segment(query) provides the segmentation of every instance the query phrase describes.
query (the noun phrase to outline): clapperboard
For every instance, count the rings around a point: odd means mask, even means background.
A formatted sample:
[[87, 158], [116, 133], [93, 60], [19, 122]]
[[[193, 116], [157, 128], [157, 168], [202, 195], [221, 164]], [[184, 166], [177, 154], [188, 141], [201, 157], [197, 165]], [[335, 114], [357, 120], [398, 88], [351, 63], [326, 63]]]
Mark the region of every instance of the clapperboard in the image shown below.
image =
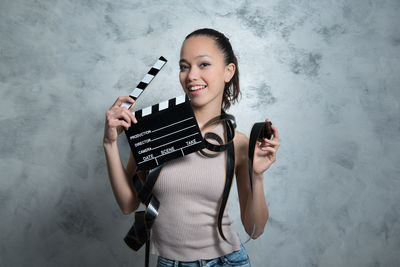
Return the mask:
[[[185, 93], [184, 95], [174, 98], [134, 112], [134, 114], [138, 122], [125, 131], [131, 149], [137, 165], [137, 170], [150, 170], [166, 162], [183, 156], [201, 149], [203, 144], [203, 139], [191, 106], [189, 99]], [[129, 96], [136, 100], [159, 71], [166, 64], [166, 59], [161, 57]], [[125, 106], [128, 108], [130, 104], [126, 102]]]

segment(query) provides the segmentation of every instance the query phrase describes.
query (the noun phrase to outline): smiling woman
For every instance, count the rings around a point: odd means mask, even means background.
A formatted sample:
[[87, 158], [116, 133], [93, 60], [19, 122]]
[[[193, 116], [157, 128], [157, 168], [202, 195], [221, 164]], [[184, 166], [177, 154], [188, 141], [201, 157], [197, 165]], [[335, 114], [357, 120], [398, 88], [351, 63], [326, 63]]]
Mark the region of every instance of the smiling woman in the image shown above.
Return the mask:
[[[180, 81], [184, 89], [188, 89], [187, 83], [188, 79], [198, 78], [191, 76], [187, 76], [191, 73], [186, 70], [196, 70], [196, 63], [192, 68], [189, 59], [195, 60], [198, 65], [198, 69], [203, 70], [206, 79], [211, 81], [216, 78], [215, 82], [223, 79], [223, 83], [219, 84], [219, 88], [223, 88], [223, 109], [226, 110], [230, 107], [230, 105], [236, 102], [240, 93], [238, 62], [228, 38], [221, 33], [211, 29], [200, 29], [189, 34], [186, 38], [182, 46], [181, 52], [180, 69]], [[193, 75], [200, 74], [195, 72], [194, 71]]]
[[[241, 214], [241, 220], [247, 233], [254, 239], [262, 234], [268, 217], [268, 212], [263, 189], [263, 173], [275, 162], [277, 150], [280, 144], [278, 132], [275, 126], [271, 126], [274, 138], [270, 140], [264, 139], [255, 146], [251, 176], [253, 177], [252, 192], [250, 188], [248, 159], [249, 141], [245, 135], [237, 131], [230, 133], [220, 119], [216, 124], [209, 122], [226, 115], [225, 111], [237, 100], [240, 93], [238, 64], [229, 41], [223, 34], [212, 29], [200, 29], [188, 35], [182, 45], [179, 64], [180, 70], [179, 78], [183, 89], [190, 98], [195, 117], [203, 134], [211, 132], [226, 142], [232, 135], [233, 140], [227, 150], [212, 157], [207, 157], [200, 153], [192, 153], [182, 158], [165, 163], [153, 188], [153, 194], [161, 202], [157, 217], [151, 230], [150, 247], [153, 254], [158, 255], [158, 267], [180, 266], [250, 266], [249, 258], [232, 225], [232, 221], [225, 209], [226, 201], [229, 194], [231, 178], [235, 171]], [[135, 174], [136, 164], [131, 153], [126, 169], [122, 166], [116, 140], [122, 129], [138, 123], [131, 111], [135, 102], [129, 97], [120, 97], [106, 113], [104, 146], [111, 184], [117, 201], [124, 213], [128, 214], [136, 210], [139, 204], [138, 194], [135, 190], [130, 179]], [[124, 100], [133, 104], [130, 110], [120, 106]]]

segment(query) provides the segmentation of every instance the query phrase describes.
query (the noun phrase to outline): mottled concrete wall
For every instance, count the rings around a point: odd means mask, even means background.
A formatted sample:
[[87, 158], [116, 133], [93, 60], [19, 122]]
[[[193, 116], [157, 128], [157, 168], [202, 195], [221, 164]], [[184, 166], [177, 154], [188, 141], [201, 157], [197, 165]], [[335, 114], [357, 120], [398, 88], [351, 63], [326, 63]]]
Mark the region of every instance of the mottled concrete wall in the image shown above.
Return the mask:
[[[277, 161], [265, 175], [265, 190], [270, 210], [270, 217], [264, 234], [258, 239], [245, 244], [254, 266], [400, 266], [400, 136], [400, 77], [400, 2], [396, 0], [370, 1], [261, 1], [154, 1], [42, 1], [2, 0], [0, 4], [0, 169], [0, 266], [142, 266], [144, 251], [135, 254], [121, 242], [131, 223], [131, 217], [121, 214], [113, 197], [107, 176], [102, 145], [104, 113], [119, 95], [127, 95], [160, 54], [169, 59], [169, 63], [146, 92], [138, 106], [143, 107], [181, 94], [178, 78], [179, 47], [185, 35], [199, 27], [213, 27], [227, 33], [239, 57], [243, 98], [231, 111], [237, 118], [239, 130], [248, 134], [253, 123], [269, 117], [280, 130], [282, 144]], [[246, 239], [239, 220], [237, 194], [231, 193], [230, 212], [242, 240]], [[125, 162], [129, 152], [126, 141], [121, 138], [120, 146]]]

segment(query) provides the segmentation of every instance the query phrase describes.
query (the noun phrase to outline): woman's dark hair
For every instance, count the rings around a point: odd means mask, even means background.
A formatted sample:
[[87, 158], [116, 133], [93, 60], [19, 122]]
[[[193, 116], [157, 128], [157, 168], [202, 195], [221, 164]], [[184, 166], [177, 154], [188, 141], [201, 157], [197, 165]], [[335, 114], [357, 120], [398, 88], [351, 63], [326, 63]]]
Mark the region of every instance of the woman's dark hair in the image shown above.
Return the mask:
[[227, 110], [231, 105], [238, 101], [238, 98], [240, 94], [239, 77], [239, 71], [237, 59], [234, 53], [231, 45], [228, 38], [220, 32], [213, 29], [203, 28], [194, 31], [186, 36], [185, 40], [191, 37], [196, 36], [206, 36], [212, 38], [215, 42], [222, 53], [224, 57], [224, 61], [225, 65], [232, 63], [236, 66], [234, 75], [229, 82], [225, 84], [222, 103], [222, 109]]

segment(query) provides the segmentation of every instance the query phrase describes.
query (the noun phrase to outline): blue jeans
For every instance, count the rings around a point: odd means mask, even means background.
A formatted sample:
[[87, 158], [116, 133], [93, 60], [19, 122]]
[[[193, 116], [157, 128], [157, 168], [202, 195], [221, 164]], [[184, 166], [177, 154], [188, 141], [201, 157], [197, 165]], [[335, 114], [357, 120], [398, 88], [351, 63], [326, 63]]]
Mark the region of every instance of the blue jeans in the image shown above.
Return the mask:
[[242, 244], [241, 243], [241, 248], [239, 251], [235, 251], [229, 254], [219, 257], [213, 259], [205, 260], [200, 259], [195, 261], [189, 262], [176, 261], [164, 258], [160, 256], [158, 258], [157, 267], [230, 267], [228, 266], [237, 267], [251, 267], [250, 263], [249, 258]]

